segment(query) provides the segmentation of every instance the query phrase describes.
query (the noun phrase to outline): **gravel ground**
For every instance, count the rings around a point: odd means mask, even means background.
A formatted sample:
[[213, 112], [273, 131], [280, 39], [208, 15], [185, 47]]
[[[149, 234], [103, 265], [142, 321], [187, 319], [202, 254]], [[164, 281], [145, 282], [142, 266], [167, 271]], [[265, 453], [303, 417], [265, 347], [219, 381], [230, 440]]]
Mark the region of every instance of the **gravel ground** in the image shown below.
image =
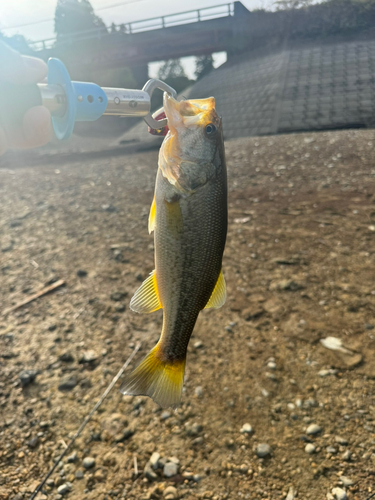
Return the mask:
[[[242, 139], [226, 143], [229, 178], [229, 231], [223, 269], [227, 281], [228, 299], [222, 310], [205, 310], [200, 316], [189, 347], [183, 402], [177, 412], [163, 410], [144, 397], [124, 397], [115, 389], [53, 474], [38, 499], [189, 499], [340, 499], [365, 500], [375, 488], [375, 166], [374, 155], [375, 131], [360, 130]], [[162, 312], [140, 316], [128, 310], [131, 296], [153, 267], [153, 239], [146, 233], [157, 163], [157, 151], [125, 156], [112, 156], [32, 166], [0, 165], [0, 499], [27, 500], [140, 339], [143, 345], [132, 366], [155, 344], [161, 330]], [[5, 310], [61, 278], [66, 285], [7, 315]]]

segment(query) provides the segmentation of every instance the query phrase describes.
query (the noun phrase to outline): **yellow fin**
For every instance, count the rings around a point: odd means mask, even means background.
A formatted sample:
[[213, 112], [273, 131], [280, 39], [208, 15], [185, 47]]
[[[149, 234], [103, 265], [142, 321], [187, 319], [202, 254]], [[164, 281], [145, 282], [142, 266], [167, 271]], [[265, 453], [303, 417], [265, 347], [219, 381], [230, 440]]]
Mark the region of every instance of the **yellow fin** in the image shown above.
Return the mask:
[[225, 303], [226, 297], [226, 286], [225, 281], [222, 270], [221, 269], [220, 274], [214, 289], [209, 300], [206, 305], [205, 308], [215, 308], [215, 309], [219, 308]]
[[158, 405], [164, 408], [170, 407], [175, 408], [179, 405], [182, 393], [185, 364], [185, 360], [172, 362], [163, 361], [160, 356], [160, 348], [158, 343], [148, 354], [138, 366], [124, 381], [120, 389], [121, 393], [127, 395], [142, 395], [151, 397]]
[[154, 196], [150, 211], [148, 225], [148, 231], [150, 235], [153, 230], [154, 232], [155, 225], [156, 211], [155, 196]]
[[138, 313], [150, 313], [162, 308], [162, 306], [159, 299], [157, 287], [156, 275], [155, 270], [150, 273], [150, 276], [146, 279], [135, 293], [130, 303], [130, 308], [134, 311]]

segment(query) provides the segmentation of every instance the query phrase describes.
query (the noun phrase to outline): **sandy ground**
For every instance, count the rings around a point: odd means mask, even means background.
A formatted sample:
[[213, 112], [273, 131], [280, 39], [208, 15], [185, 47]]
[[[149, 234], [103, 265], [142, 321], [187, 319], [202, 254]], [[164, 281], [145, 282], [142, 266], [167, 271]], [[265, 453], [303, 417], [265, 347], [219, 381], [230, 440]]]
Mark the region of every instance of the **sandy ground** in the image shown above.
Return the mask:
[[[189, 348], [183, 401], [177, 412], [162, 411], [149, 399], [122, 397], [117, 386], [77, 440], [68, 460], [61, 462], [39, 498], [68, 499], [245, 499], [366, 499], [375, 488], [375, 131], [362, 130], [243, 139], [226, 143], [229, 178], [229, 232], [223, 267], [229, 296], [223, 309], [204, 311], [199, 317]], [[162, 312], [141, 316], [129, 310], [130, 297], [153, 268], [153, 240], [146, 230], [157, 163], [157, 151], [140, 154], [79, 159], [65, 163], [0, 167], [0, 499], [27, 500], [140, 339], [143, 345], [132, 366], [155, 344], [161, 330]], [[60, 278], [66, 285], [9, 315], [4, 311]], [[329, 350], [319, 341], [328, 337], [342, 339], [340, 350]], [[147, 463], [154, 452], [153, 458], [155, 470]]]

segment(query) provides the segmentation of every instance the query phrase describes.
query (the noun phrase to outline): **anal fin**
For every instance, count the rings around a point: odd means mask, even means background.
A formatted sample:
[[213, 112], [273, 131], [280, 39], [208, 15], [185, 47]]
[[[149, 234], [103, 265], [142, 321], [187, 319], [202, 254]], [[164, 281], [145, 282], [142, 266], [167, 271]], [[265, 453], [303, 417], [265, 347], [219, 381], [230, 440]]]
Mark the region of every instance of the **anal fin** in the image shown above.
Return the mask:
[[226, 297], [226, 287], [225, 280], [221, 269], [219, 277], [210, 298], [206, 304], [205, 308], [214, 308], [216, 309], [221, 307], [225, 303]]
[[149, 277], [144, 281], [140, 287], [135, 293], [130, 303], [130, 308], [134, 311], [138, 313], [150, 313], [162, 308], [162, 304], [160, 302], [158, 293], [156, 275], [155, 270], [151, 272]]

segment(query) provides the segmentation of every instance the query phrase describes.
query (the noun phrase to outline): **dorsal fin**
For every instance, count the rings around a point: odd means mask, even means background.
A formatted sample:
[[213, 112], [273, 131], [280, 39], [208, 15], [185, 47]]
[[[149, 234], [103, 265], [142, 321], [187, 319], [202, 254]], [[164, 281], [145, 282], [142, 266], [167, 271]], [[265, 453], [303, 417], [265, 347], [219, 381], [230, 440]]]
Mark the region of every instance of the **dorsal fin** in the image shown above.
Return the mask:
[[159, 298], [155, 270], [153, 270], [148, 278], [144, 281], [140, 287], [135, 293], [130, 303], [130, 308], [134, 311], [138, 313], [150, 313], [162, 308]]
[[154, 196], [150, 211], [148, 225], [148, 229], [150, 235], [152, 231], [154, 231], [155, 226], [156, 212], [155, 196]]
[[220, 274], [214, 289], [209, 300], [206, 305], [205, 308], [215, 308], [215, 309], [219, 308], [225, 303], [226, 297], [226, 286], [225, 281], [222, 270], [221, 269]]

